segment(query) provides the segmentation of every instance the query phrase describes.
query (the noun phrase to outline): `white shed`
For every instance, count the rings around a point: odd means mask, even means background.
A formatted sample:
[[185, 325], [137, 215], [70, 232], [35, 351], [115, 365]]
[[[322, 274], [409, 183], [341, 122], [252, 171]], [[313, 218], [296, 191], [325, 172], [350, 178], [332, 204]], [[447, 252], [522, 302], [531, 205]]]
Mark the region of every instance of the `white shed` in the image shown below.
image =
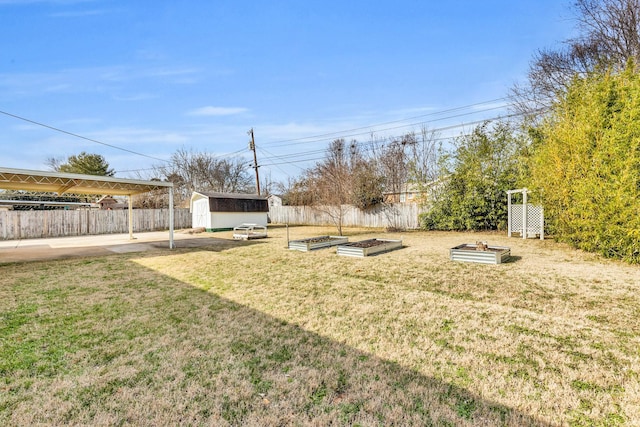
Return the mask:
[[267, 226], [269, 206], [266, 198], [253, 194], [222, 193], [206, 192], [193, 192], [190, 203], [190, 211], [192, 214], [192, 227], [197, 228], [202, 227], [209, 231], [225, 230], [232, 229], [238, 225], [248, 223]]

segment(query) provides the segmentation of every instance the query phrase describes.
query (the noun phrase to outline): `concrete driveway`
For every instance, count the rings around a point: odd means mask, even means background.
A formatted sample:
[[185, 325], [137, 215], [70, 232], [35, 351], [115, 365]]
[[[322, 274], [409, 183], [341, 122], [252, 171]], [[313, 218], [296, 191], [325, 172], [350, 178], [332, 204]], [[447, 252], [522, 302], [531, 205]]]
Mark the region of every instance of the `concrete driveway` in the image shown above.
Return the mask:
[[[134, 233], [134, 240], [129, 240], [129, 233], [91, 236], [67, 237], [0, 241], [0, 263], [18, 262], [42, 260], [61, 259], [84, 256], [100, 256], [117, 253], [141, 252], [151, 250], [169, 250], [169, 235], [168, 231], [156, 232]], [[216, 233], [215, 239], [211, 233], [201, 233], [193, 234], [177, 230], [174, 234], [174, 245], [178, 248], [211, 246], [222, 238], [227, 237], [226, 233]]]

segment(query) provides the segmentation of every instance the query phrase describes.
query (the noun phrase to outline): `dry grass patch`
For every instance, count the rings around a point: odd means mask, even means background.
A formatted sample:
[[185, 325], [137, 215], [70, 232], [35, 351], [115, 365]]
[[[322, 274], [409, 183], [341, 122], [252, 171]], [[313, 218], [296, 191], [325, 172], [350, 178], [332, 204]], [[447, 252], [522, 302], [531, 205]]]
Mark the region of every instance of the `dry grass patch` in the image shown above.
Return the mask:
[[[269, 239], [176, 251], [0, 266], [4, 285], [0, 289], [0, 373], [0, 422], [15, 424], [64, 424], [369, 425], [633, 425], [640, 423], [639, 350], [640, 270], [566, 248], [549, 241], [524, 241], [491, 234], [425, 233], [374, 233], [369, 230], [348, 230], [352, 241], [374, 237], [401, 238], [406, 248], [374, 257], [359, 259], [337, 257], [334, 248], [305, 253], [286, 250], [285, 228], [271, 228]], [[480, 239], [511, 248], [516, 262], [490, 266], [449, 262], [448, 248]], [[333, 233], [327, 228], [295, 227], [288, 230], [291, 240]]]

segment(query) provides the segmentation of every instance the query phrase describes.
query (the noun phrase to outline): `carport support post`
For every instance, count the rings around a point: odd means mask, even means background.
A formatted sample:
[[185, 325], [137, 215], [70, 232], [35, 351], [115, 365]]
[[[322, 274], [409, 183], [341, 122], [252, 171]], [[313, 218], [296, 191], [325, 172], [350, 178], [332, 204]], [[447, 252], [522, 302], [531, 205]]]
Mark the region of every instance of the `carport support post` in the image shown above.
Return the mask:
[[128, 218], [129, 234], [129, 238], [130, 240], [134, 240], [133, 233], [133, 217], [132, 198], [132, 194], [128, 194]]
[[173, 196], [173, 187], [170, 187], [169, 190], [169, 249], [175, 249], [174, 242], [174, 210], [173, 203], [174, 205]]

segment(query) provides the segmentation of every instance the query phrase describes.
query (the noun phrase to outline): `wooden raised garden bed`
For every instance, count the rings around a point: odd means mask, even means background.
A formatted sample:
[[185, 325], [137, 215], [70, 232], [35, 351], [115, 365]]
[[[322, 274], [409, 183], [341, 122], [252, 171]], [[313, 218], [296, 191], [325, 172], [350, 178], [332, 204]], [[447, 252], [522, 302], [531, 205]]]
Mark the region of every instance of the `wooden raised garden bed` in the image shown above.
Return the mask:
[[310, 238], [290, 241], [288, 245], [288, 249], [303, 251], [309, 251], [321, 248], [329, 247], [338, 245], [348, 243], [348, 238], [341, 236], [330, 236], [321, 236]]
[[357, 257], [364, 257], [397, 249], [402, 247], [402, 240], [374, 239], [376, 238], [344, 244], [338, 245], [337, 250], [338, 255]]
[[488, 264], [501, 264], [510, 258], [510, 248], [508, 247], [482, 245], [479, 249], [477, 244], [463, 244], [450, 249], [450, 259], [454, 261], [469, 262]]

